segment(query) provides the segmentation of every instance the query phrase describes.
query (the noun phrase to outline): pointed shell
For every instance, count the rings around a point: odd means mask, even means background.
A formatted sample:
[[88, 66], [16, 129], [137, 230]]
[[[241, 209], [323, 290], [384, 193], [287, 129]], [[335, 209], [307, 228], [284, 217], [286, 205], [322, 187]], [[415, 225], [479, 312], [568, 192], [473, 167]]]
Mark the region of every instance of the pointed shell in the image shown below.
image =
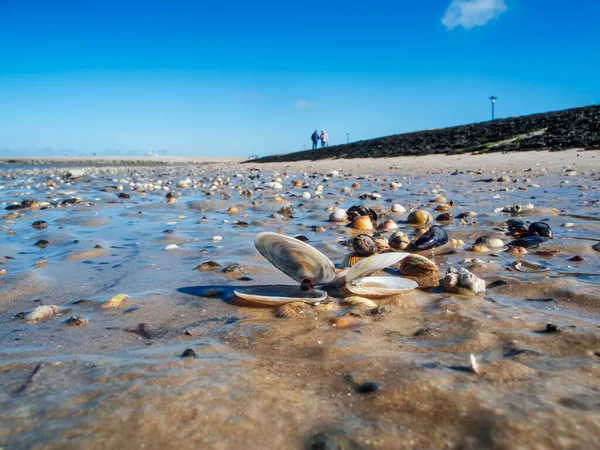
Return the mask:
[[427, 211], [423, 210], [417, 210], [410, 213], [407, 219], [407, 222], [412, 224], [421, 225], [431, 223], [433, 219], [431, 214]]
[[268, 305], [272, 305], [283, 304], [293, 302], [315, 303], [323, 301], [327, 298], [327, 293], [324, 291], [313, 289], [305, 291], [296, 286], [276, 285], [270, 286], [263, 286], [241, 287], [234, 290], [234, 294], [238, 297], [253, 303]]
[[373, 230], [373, 225], [370, 217], [368, 216], [360, 216], [353, 220], [351, 224], [350, 223], [350, 227], [356, 230], [366, 231]]
[[328, 283], [334, 279], [334, 265], [326, 256], [311, 246], [297, 239], [276, 233], [268, 232], [263, 232], [255, 236], [255, 245], [258, 251], [278, 269], [295, 280], [300, 283], [304, 280], [308, 280], [314, 285], [318, 285]]

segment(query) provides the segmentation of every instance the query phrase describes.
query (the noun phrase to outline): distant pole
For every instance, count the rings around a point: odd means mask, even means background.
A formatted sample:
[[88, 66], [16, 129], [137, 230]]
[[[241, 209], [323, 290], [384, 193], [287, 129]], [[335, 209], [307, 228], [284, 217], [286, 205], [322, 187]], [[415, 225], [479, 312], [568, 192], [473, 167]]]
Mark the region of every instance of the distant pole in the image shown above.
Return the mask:
[[495, 102], [497, 99], [497, 97], [493, 96], [492, 96], [488, 99], [491, 101], [492, 111], [492, 121], [495, 120]]
[[345, 143], [349, 144], [349, 133], [346, 133], [347, 142]]

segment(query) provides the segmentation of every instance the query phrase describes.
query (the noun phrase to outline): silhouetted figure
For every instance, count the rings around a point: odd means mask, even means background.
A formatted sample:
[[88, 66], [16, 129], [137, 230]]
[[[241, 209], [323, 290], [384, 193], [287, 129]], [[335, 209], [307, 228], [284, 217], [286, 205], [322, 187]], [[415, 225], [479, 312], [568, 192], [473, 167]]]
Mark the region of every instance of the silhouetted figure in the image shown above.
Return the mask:
[[312, 149], [317, 149], [318, 147], [319, 135], [317, 130], [315, 130], [311, 137], [312, 143]]

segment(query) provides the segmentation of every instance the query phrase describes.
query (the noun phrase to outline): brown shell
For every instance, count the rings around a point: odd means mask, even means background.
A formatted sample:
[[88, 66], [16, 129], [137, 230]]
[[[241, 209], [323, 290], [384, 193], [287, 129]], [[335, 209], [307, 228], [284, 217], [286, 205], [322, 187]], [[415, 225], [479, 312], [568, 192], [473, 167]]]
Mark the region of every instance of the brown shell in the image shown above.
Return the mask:
[[278, 318], [292, 318], [296, 317], [305, 316], [311, 314], [312, 310], [311, 306], [303, 302], [291, 302], [283, 305], [275, 309], [275, 316]]
[[417, 210], [412, 212], [411, 212], [407, 218], [407, 222], [412, 224], [421, 225], [431, 223], [433, 219], [432, 215], [428, 211], [424, 210]]
[[439, 222], [449, 222], [454, 220], [453, 214], [451, 212], [447, 212], [437, 216], [435, 220]]
[[389, 239], [389, 244], [393, 249], [398, 250], [404, 250], [410, 243], [410, 238], [404, 233], [399, 231], [392, 234]]
[[372, 237], [366, 234], [361, 234], [352, 239], [352, 245], [355, 252], [360, 255], [365, 256], [369, 256], [376, 253], [378, 249], [377, 243], [375, 241]]
[[404, 275], [417, 276], [421, 276], [425, 275], [439, 272], [439, 270], [435, 263], [427, 258], [417, 254], [411, 254], [403, 259], [400, 264], [399, 272]]
[[354, 229], [357, 230], [361, 230], [368, 231], [373, 230], [373, 225], [370, 217], [368, 216], [360, 216], [353, 220], [351, 224], [349, 226]]
[[352, 314], [346, 314], [343, 316], [334, 318], [330, 320], [331, 325], [338, 328], [348, 328], [355, 325], [359, 324], [359, 320], [358, 317]]
[[381, 231], [389, 231], [396, 230], [399, 228], [395, 221], [391, 220], [387, 220], [379, 225], [377, 229]]
[[343, 263], [343, 266], [347, 267], [351, 267], [366, 257], [359, 255], [356, 253], [352, 253], [346, 257]]
[[452, 205], [446, 204], [441, 204], [437, 206], [436, 205], [435, 211], [440, 212], [445, 212], [450, 211], [453, 209]]

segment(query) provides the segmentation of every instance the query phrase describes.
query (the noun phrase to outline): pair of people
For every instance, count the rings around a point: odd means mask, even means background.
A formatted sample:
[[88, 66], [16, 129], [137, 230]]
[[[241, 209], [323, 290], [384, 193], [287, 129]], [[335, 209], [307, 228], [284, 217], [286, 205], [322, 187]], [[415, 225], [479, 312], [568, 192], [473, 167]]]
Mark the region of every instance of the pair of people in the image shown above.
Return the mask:
[[319, 140], [321, 141], [321, 146], [322, 148], [328, 146], [328, 137], [324, 130], [322, 130], [320, 136], [317, 130], [315, 130], [311, 137], [312, 143], [313, 144], [312, 149], [317, 149]]

